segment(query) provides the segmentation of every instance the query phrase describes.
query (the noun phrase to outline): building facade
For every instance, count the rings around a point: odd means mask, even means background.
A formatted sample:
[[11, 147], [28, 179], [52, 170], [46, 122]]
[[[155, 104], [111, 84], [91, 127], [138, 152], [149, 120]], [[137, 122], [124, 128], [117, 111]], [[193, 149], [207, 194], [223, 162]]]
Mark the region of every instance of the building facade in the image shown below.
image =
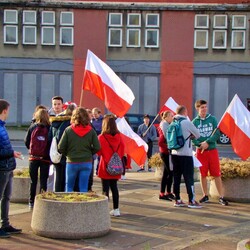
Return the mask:
[[233, 96], [237, 93], [245, 105], [250, 105], [250, 86], [249, 31], [250, 5], [237, 1], [207, 1], [201, 5], [198, 1], [148, 1], [119, 2], [111, 1], [86, 2], [78, 1], [27, 1], [8, 0], [0, 2], [0, 23], [2, 27], [0, 31], [0, 98], [4, 98], [10, 101], [12, 107], [8, 123], [15, 125], [22, 125], [29, 124], [35, 105], [42, 104], [50, 107], [53, 95], [62, 95], [65, 101], [71, 100], [87, 108], [99, 107], [106, 112], [103, 102], [87, 91], [82, 92], [82, 82], [87, 52], [88, 48], [110, 66], [133, 91], [136, 98], [129, 112], [139, 114], [148, 113], [154, 116], [171, 95], [177, 103], [188, 106], [190, 117], [195, 116], [194, 101], [199, 98], [208, 99], [210, 112], [220, 119]]

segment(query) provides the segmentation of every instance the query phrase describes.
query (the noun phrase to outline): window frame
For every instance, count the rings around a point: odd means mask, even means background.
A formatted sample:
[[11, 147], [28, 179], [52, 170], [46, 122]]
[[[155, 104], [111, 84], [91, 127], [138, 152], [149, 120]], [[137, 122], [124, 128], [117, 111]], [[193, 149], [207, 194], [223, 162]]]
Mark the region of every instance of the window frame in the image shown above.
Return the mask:
[[[227, 31], [225, 30], [213, 30], [213, 35], [212, 48], [215, 49], [226, 49], [227, 47]], [[216, 34], [215, 36], [216, 33], [224, 33], [224, 44], [223, 46], [219, 46], [215, 45], [216, 40], [215, 42], [216, 37], [215, 39]]]
[[[48, 26], [55, 26], [55, 12], [53, 11], [42, 11], [41, 20], [41, 25]], [[52, 16], [53, 18], [53, 22], [52, 23], [46, 22], [44, 20], [44, 14], [54, 14]]]
[[[232, 18], [232, 29], [246, 29], [246, 15], [233, 15]], [[235, 26], [235, 18], [240, 18], [241, 16], [244, 20], [244, 27], [239, 26]]]
[[[28, 10], [24, 10], [23, 13], [23, 19], [22, 20], [24, 25], [36, 25], [37, 23], [37, 12], [36, 11]], [[34, 15], [34, 22], [29, 22], [25, 21], [25, 15], [29, 13], [33, 13]]]
[[[9, 9], [5, 9], [4, 12], [4, 24], [18, 24], [18, 10]], [[13, 21], [8, 21], [6, 20], [8, 11], [9, 13], [11, 12], [15, 13], [15, 20]]]
[[[195, 28], [202, 29], [208, 29], [209, 27], [209, 15], [203, 14], [196, 14], [195, 17]], [[198, 17], [206, 17], [207, 21], [206, 19], [206, 24], [207, 25], [203, 26], [198, 25]]]
[[[37, 27], [35, 26], [30, 26], [27, 25], [23, 26], [23, 39], [22, 43], [25, 45], [36, 45], [37, 43]], [[33, 28], [35, 31], [34, 42], [25, 42], [25, 39], [26, 35], [25, 37], [26, 31], [25, 33], [26, 28]]]
[[[109, 27], [122, 27], [123, 25], [123, 14], [121, 13], [109, 13], [109, 22], [108, 23]], [[120, 16], [120, 24], [112, 24], [111, 21], [112, 20], [111, 16], [114, 15]]]
[[[244, 30], [232, 30], [231, 43], [231, 49], [245, 49], [246, 47], [246, 40], [245, 42], [246, 38], [245, 40], [246, 36], [246, 31]], [[242, 47], [238, 46], [234, 46], [234, 34], [238, 34], [236, 33], [243, 33], [243, 37], [242, 39], [243, 43]]]
[[[62, 11], [60, 14], [60, 25], [63, 26], [74, 26], [74, 12], [70, 12]], [[63, 17], [61, 17], [65, 14], [71, 14], [71, 16], [72, 22], [70, 23], [63, 23], [62, 21]]]
[[[4, 25], [4, 44], [16, 44], [14, 45], [18, 44], [18, 26], [16, 25]], [[7, 41], [6, 38], [7, 38], [6, 33], [6, 29], [8, 28], [15, 28], [16, 30], [15, 34], [16, 36], [16, 40], [13, 42]]]
[[[60, 45], [63, 46], [73, 46], [74, 44], [74, 28], [72, 27], [60, 27]], [[71, 30], [71, 43], [62, 43], [62, 31], [67, 29], [67, 30]]]
[[[146, 16], [146, 22], [145, 27], [154, 28], [159, 28], [159, 22], [160, 24], [159, 20], [160, 18], [158, 17], [160, 17], [159, 13], [147, 13]], [[157, 16], [157, 24], [156, 25], [148, 24], [149, 15], [150, 16]]]
[[[127, 29], [127, 33], [126, 46], [132, 48], [137, 48], [141, 47], [141, 29], [137, 29], [133, 28], [131, 29]], [[130, 32], [130, 31], [134, 31], [138, 32], [138, 42], [136, 46], [135, 44], [133, 45], [129, 44]]]
[[[194, 48], [197, 49], [208, 49], [208, 37], [209, 35], [208, 30], [195, 30], [194, 35]], [[207, 34], [206, 35], [205, 40], [206, 38], [205, 44], [206, 42], [205, 46], [198, 46], [196, 42], [197, 42], [197, 33], [200, 32]]]
[[[216, 29], [227, 29], [228, 27], [228, 23], [227, 19], [228, 21], [228, 16], [226, 15], [214, 15], [213, 22], [213, 28]], [[226, 18], [224, 20], [224, 25], [216, 25], [216, 18], [220, 18], [222, 17]]]
[[[123, 33], [121, 28], [109, 28], [108, 44], [108, 47], [122, 47], [122, 41]], [[111, 44], [111, 32], [114, 31], [118, 31], [116, 30], [120, 31], [120, 40], [119, 44]]]
[[[128, 13], [127, 16], [127, 27], [131, 28], [133, 27], [137, 27], [135, 28], [141, 27], [141, 13]], [[130, 21], [130, 17], [131, 17], [134, 16], [138, 16], [138, 24], [131, 24]]]
[[[145, 32], [145, 47], [148, 48], [159, 48], [159, 29], [146, 29]], [[157, 38], [156, 43], [155, 45], [151, 45], [147, 44], [148, 40], [147, 42], [148, 32], [148, 31], [152, 31], [157, 32]]]
[[[50, 46], [56, 45], [55, 44], [55, 27], [51, 26], [45, 26], [41, 27], [41, 45]], [[44, 30], [45, 30], [47, 29], [52, 29], [53, 31], [53, 42], [51, 43], [44, 43]]]

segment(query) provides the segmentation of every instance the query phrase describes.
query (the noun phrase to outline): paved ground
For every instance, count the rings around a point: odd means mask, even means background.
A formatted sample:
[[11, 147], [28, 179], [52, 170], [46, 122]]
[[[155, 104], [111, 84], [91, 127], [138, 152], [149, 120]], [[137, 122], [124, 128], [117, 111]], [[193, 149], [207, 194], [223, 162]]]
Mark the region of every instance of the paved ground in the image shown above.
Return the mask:
[[[136, 173], [134, 169], [126, 174], [127, 179], [119, 182], [121, 218], [111, 218], [111, 229], [108, 235], [99, 238], [76, 240], [59, 240], [46, 238], [38, 236], [33, 233], [30, 225], [32, 214], [28, 209], [27, 204], [17, 204], [11, 203], [10, 212], [11, 223], [15, 226], [23, 229], [23, 233], [7, 239], [0, 239], [0, 250], [21, 249], [29, 250], [44, 249], [60, 250], [69, 249], [141, 249], [145, 250], [156, 249], [161, 249], [214, 250], [235, 250], [238, 242], [244, 239], [250, 238], [250, 203], [230, 203], [230, 205], [225, 207], [218, 204], [217, 200], [213, 200], [209, 203], [205, 204], [202, 209], [174, 208], [172, 202], [158, 200], [160, 184], [155, 178], [153, 173]], [[9, 130], [9, 135], [12, 140], [23, 140], [25, 132], [16, 130]], [[99, 194], [101, 186], [99, 178], [95, 177], [94, 182], [94, 190]], [[201, 197], [200, 183], [196, 183], [196, 189], [197, 199]], [[188, 200], [183, 183], [181, 188], [183, 200]], [[112, 208], [112, 201], [110, 201], [110, 208]]]
[[[51, 249], [55, 250], [64, 249], [141, 249], [147, 250], [152, 249], [189, 249], [196, 250], [200, 249], [210, 250], [214, 249], [227, 250], [236, 249], [238, 242], [243, 239], [250, 238], [250, 204], [230, 203], [230, 206], [222, 206], [218, 204], [217, 200], [213, 200], [209, 203], [205, 204], [202, 209], [179, 208], [175, 208], [172, 202], [158, 200], [159, 185], [159, 181], [155, 180], [154, 173], [144, 173], [128, 172], [127, 179], [119, 182], [121, 217], [111, 219], [111, 228], [110, 233], [105, 236], [99, 238], [76, 240], [60, 240], [50, 239], [38, 236], [33, 233], [30, 225], [32, 213], [28, 209], [27, 204], [16, 204], [12, 203], [10, 210], [12, 224], [23, 229], [23, 233], [12, 237], [8, 239], [1, 239], [0, 249], [27, 249]], [[95, 177], [94, 184], [94, 190], [100, 194], [100, 180]], [[197, 183], [196, 188], [197, 197], [201, 196], [199, 185]], [[185, 188], [182, 184], [182, 197], [186, 200]], [[110, 200], [110, 209], [113, 203]]]

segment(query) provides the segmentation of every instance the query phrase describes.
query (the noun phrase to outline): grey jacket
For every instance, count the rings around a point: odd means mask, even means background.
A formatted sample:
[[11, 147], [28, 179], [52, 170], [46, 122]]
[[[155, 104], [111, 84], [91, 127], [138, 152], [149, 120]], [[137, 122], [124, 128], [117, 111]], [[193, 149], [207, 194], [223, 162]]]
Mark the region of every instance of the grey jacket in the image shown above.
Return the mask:
[[196, 139], [200, 137], [200, 135], [199, 130], [195, 127], [193, 123], [187, 119], [187, 117], [181, 115], [177, 115], [173, 118], [177, 119], [182, 118], [186, 118], [179, 124], [181, 124], [182, 132], [185, 139], [187, 138], [188, 138], [188, 139], [185, 141], [185, 145], [181, 148], [177, 150], [172, 150], [171, 154], [175, 155], [186, 156], [191, 156], [193, 155], [192, 151], [193, 151], [192, 147], [192, 143], [190, 137], [189, 139], [188, 137], [192, 134]]

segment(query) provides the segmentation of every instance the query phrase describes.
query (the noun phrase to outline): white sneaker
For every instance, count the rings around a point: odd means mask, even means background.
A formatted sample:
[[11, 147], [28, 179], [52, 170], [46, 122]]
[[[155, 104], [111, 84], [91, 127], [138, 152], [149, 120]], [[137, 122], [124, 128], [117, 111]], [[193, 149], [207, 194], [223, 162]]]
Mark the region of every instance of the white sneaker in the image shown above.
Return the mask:
[[125, 175], [121, 175], [121, 180], [125, 180], [126, 178], [126, 176]]
[[110, 211], [110, 215], [113, 216], [117, 217], [120, 216], [120, 211], [118, 207], [117, 209], [115, 209]]

